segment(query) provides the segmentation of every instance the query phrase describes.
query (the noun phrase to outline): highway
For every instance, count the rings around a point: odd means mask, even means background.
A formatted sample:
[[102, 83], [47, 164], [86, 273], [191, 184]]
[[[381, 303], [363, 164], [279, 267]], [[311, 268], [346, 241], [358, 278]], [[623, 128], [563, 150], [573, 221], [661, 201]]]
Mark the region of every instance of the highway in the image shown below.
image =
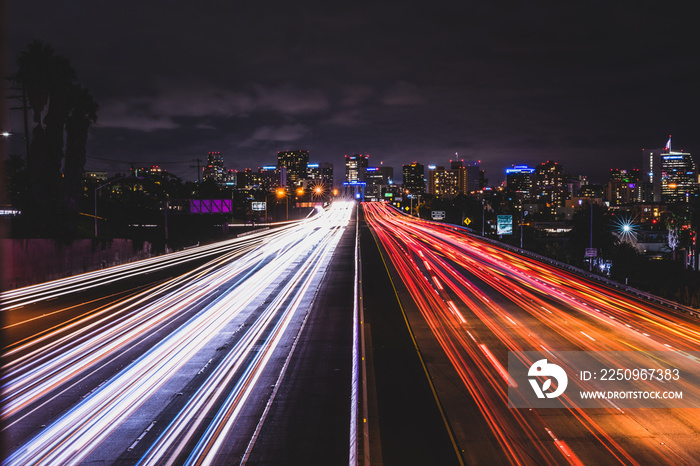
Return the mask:
[[608, 407], [585, 409], [574, 406], [558, 409], [512, 409], [508, 402], [508, 351], [558, 352], [563, 351], [675, 351], [685, 354], [700, 349], [700, 327], [697, 320], [649, 303], [586, 278], [516, 254], [453, 227], [405, 216], [383, 203], [364, 203], [365, 220], [374, 234], [431, 381], [462, 464], [696, 464], [700, 455], [700, 410], [691, 408], [621, 409], [611, 402]]
[[[6, 337], [2, 359], [2, 427], [4, 464], [228, 464], [258, 457], [256, 441], [264, 444], [269, 435], [263, 422], [288, 366], [298, 364], [292, 356], [299, 340], [301, 352], [316, 317], [309, 318], [330, 263], [351, 219], [353, 204], [338, 202], [304, 221], [226, 242], [5, 293], [2, 297], [3, 330]], [[346, 360], [346, 367], [329, 360], [324, 363], [344, 375], [337, 383], [350, 390], [350, 357], [349, 348], [327, 353]], [[342, 393], [344, 417], [339, 418], [344, 446], [341, 456], [346, 461], [350, 411], [349, 394]], [[350, 341], [352, 314], [348, 305], [346, 330]], [[342, 275], [339, 282], [353, 284]]]

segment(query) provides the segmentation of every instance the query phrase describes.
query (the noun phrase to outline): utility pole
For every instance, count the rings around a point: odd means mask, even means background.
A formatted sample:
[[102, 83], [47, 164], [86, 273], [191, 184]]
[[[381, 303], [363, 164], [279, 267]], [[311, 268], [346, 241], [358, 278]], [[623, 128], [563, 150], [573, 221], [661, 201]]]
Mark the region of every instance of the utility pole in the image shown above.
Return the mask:
[[[13, 95], [6, 97], [9, 99], [16, 99], [20, 101], [21, 107], [11, 107], [10, 110], [22, 110], [23, 112], [24, 133], [25, 145], [25, 155], [27, 162], [27, 168], [30, 169], [29, 146], [29, 136], [28, 113], [28, 108], [26, 90], [24, 85], [21, 85], [21, 87], [11, 87], [12, 90], [21, 92], [21, 95]], [[11, 78], [7, 78], [5, 79], [11, 80]]]
[[197, 182], [200, 183], [201, 183], [201, 173], [202, 173], [201, 169], [202, 165], [201, 164], [202, 160], [199, 158], [198, 158], [194, 161], [198, 164], [194, 165], [190, 165], [190, 168], [197, 168]]
[[164, 208], [164, 233], [166, 244], [167, 246], [167, 242], [169, 238], [168, 235], [168, 213], [169, 203], [167, 197], [166, 197], [163, 202]]

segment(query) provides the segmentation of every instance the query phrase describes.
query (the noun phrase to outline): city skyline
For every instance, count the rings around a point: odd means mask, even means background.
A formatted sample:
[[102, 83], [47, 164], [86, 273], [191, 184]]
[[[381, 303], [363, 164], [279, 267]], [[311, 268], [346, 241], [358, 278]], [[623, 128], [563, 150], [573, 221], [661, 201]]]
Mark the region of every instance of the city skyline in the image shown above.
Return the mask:
[[[587, 175], [593, 182], [604, 182], [610, 168], [642, 168], [642, 149], [662, 146], [669, 133], [674, 135], [674, 149], [697, 154], [697, 96], [693, 91], [698, 65], [689, 14], [672, 6], [636, 5], [506, 5], [421, 5], [417, 3], [341, 6], [323, 4], [201, 7], [174, 3], [167, 8], [128, 2], [112, 9], [80, 2], [26, 4], [10, 0], [7, 21], [6, 75], [16, 71], [16, 56], [33, 40], [43, 40], [71, 62], [100, 105], [97, 126], [91, 131], [86, 169], [125, 173], [131, 164], [157, 164], [186, 180], [196, 180], [195, 160], [220, 150], [230, 169], [254, 168], [272, 162], [277, 151], [308, 149], [313, 160], [342, 166], [346, 154], [370, 154], [370, 164], [398, 167], [408, 163], [445, 164], [455, 152], [463, 160], [480, 160], [492, 185], [505, 179], [504, 168], [517, 164], [535, 165], [547, 160], [559, 161], [568, 173]], [[21, 111], [10, 111], [11, 152], [23, 153]]]

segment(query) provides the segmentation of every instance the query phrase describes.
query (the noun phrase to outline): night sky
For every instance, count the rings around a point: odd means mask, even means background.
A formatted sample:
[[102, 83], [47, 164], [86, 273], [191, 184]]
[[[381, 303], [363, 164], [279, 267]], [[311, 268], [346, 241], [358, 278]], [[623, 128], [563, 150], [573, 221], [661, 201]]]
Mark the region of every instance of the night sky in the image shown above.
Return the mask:
[[[16, 56], [34, 39], [44, 41], [72, 62], [80, 83], [88, 87], [101, 107], [89, 143], [87, 169], [126, 173], [130, 161], [138, 165], [158, 164], [186, 180], [196, 180], [195, 158], [205, 159], [208, 151], [221, 151], [227, 168], [240, 169], [276, 163], [277, 150], [309, 149], [312, 162], [334, 162], [337, 176], [344, 174], [344, 154], [370, 153], [370, 165], [393, 165], [398, 179], [404, 162], [445, 165], [458, 153], [464, 160], [480, 160], [492, 186], [504, 179], [504, 169], [514, 163], [537, 164], [549, 159], [561, 163], [569, 174], [585, 174], [594, 181], [606, 181], [609, 168], [641, 168], [641, 148], [662, 148], [672, 133], [674, 150], [690, 151], [698, 161], [700, 117], [700, 29], [692, 2], [610, 1], [457, 1], [346, 2], [260, 1], [132, 1], [8, 0], [8, 70], [14, 73]], [[12, 152], [23, 153], [21, 112], [11, 112]]]

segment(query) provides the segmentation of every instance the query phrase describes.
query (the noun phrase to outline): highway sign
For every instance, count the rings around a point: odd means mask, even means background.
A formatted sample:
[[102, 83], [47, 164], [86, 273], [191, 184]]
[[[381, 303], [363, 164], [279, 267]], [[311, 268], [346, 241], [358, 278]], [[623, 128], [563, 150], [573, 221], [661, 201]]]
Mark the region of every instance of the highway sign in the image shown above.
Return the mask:
[[432, 211], [431, 213], [433, 221], [434, 220], [444, 220], [445, 218], [445, 211]]
[[464, 219], [464, 224], [468, 226], [469, 225], [473, 222], [472, 221], [471, 219], [467, 217], [467, 218]]
[[509, 235], [513, 234], [512, 215], [497, 215], [497, 235]]

